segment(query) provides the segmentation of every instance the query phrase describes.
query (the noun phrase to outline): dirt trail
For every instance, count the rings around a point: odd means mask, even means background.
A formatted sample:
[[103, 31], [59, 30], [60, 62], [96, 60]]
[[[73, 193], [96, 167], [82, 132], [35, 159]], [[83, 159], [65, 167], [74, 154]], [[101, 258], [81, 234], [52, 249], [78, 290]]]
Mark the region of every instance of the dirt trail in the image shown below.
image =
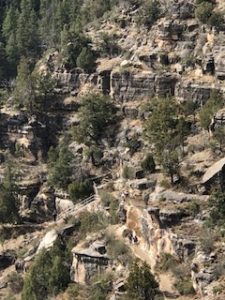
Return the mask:
[[[148, 250], [144, 248], [142, 244], [131, 244], [128, 240], [123, 238], [122, 233], [124, 229], [126, 226], [113, 225], [108, 229], [110, 233], [114, 234], [115, 237], [121, 240], [127, 244], [133, 253], [135, 257], [139, 258], [141, 261], [145, 262], [150, 266], [154, 273], [154, 269], [156, 261], [156, 260], [154, 256], [154, 253], [152, 253]], [[161, 274], [158, 278], [160, 284], [160, 288], [164, 293], [170, 295], [168, 294], [174, 295], [175, 291], [173, 287], [174, 283], [174, 280], [171, 274], [167, 273], [165, 274]], [[177, 298], [167, 298], [165, 295], [165, 300], [168, 299], [179, 299]]]

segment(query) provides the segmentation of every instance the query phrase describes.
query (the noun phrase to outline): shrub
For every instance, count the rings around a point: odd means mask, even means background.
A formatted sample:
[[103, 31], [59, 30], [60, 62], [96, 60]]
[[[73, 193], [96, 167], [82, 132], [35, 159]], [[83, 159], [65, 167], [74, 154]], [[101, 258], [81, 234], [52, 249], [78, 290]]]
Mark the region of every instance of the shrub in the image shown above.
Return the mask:
[[178, 291], [181, 295], [191, 295], [195, 294], [195, 291], [192, 284], [191, 278], [181, 278], [183, 279], [179, 279], [175, 284], [175, 286]]
[[223, 226], [224, 225], [225, 217], [225, 194], [221, 192], [216, 192], [211, 195], [208, 201], [208, 205], [210, 209], [209, 222], [212, 226], [219, 225], [219, 226]]
[[153, 172], [155, 171], [155, 167], [156, 167], [154, 159], [152, 155], [153, 154], [148, 154], [143, 161], [142, 160], [141, 167], [146, 171]]
[[66, 68], [69, 69], [73, 68], [77, 66], [77, 58], [80, 56], [83, 49], [88, 48], [90, 43], [91, 43], [91, 40], [82, 34], [77, 32], [72, 31], [67, 28], [65, 25], [61, 33], [61, 54]]
[[110, 215], [110, 223], [113, 224], [118, 224], [119, 222], [118, 209], [119, 203], [117, 199], [113, 199], [110, 203], [109, 213]]
[[121, 50], [120, 48], [115, 41], [115, 37], [105, 32], [101, 34], [101, 40], [98, 46], [99, 50], [101, 54], [101, 55], [106, 56], [111, 56], [111, 57], [115, 55], [117, 56], [120, 54]]
[[105, 237], [107, 246], [107, 251], [111, 257], [112, 259], [117, 260], [125, 266], [126, 265], [130, 265], [132, 262], [132, 255], [130, 249], [123, 241], [116, 239], [116, 237], [114, 235], [107, 233]]
[[210, 122], [211, 124], [211, 119], [215, 113], [216, 112], [221, 108], [223, 107], [223, 103], [224, 103], [223, 99], [220, 93], [216, 91], [212, 92], [211, 93], [210, 98], [202, 107], [199, 113], [199, 115], [201, 127], [207, 130], [209, 130]]
[[162, 272], [166, 272], [167, 271], [172, 270], [172, 268], [178, 264], [177, 260], [171, 255], [167, 253], [162, 253], [161, 257], [160, 255], [160, 260], [157, 265], [157, 270]]
[[48, 166], [49, 180], [51, 184], [56, 186], [60, 188], [67, 188], [68, 184], [70, 183], [72, 172], [72, 167], [71, 163], [73, 158], [72, 154], [66, 146], [59, 146], [56, 148], [50, 148], [50, 149], [48, 153]]
[[97, 300], [95, 299], [102, 300], [106, 300], [107, 298], [108, 293], [112, 290], [112, 277], [110, 273], [106, 273], [102, 278], [99, 276], [98, 275], [95, 281], [91, 286], [89, 292], [90, 296], [90, 300]]
[[200, 246], [203, 252], [207, 253], [205, 254], [210, 254], [214, 249], [214, 241], [215, 243], [214, 236], [209, 232], [204, 233], [206, 234], [205, 236], [200, 238]]
[[200, 22], [205, 23], [207, 23], [209, 19], [212, 15], [213, 7], [212, 3], [207, 2], [203, 2], [199, 4], [196, 9], [195, 12], [196, 17], [198, 18]]
[[132, 138], [128, 139], [126, 143], [125, 142], [125, 147], [128, 147], [130, 151], [131, 155], [132, 155], [140, 148], [141, 144], [141, 142], [139, 141], [137, 136], [133, 136]]
[[194, 217], [200, 212], [200, 205], [195, 201], [197, 200], [192, 200], [191, 202], [187, 204], [186, 208], [190, 214]]
[[195, 294], [191, 279], [191, 272], [190, 265], [188, 264], [183, 264], [185, 263], [178, 265], [173, 267], [172, 270], [173, 273], [176, 278], [176, 281], [174, 285], [181, 295], [191, 295]]
[[119, 204], [117, 199], [110, 193], [106, 191], [102, 191], [100, 194], [101, 200], [103, 204], [105, 207], [109, 207], [110, 221], [111, 224], [117, 224], [119, 222], [119, 218], [117, 213]]
[[117, 1], [105, 0], [95, 0], [94, 4], [92, 0], [88, 0], [86, 1], [85, 1], [81, 11], [82, 15], [83, 23], [86, 24], [89, 22], [102, 17], [106, 12], [111, 10], [113, 6], [114, 5], [118, 2]]
[[87, 180], [83, 182], [76, 182], [69, 184], [68, 189], [69, 194], [74, 203], [78, 202], [78, 200], [80, 200], [90, 196], [90, 195], [94, 193], [93, 186], [92, 182], [91, 182], [88, 180]]
[[93, 52], [93, 51], [86, 47], [84, 48], [83, 48], [76, 61], [77, 67], [79, 67], [85, 71], [89, 73], [91, 73], [95, 68], [95, 56]]
[[216, 27], [218, 29], [222, 29], [222, 28], [224, 24], [224, 19], [223, 15], [219, 13], [213, 12], [211, 16], [208, 21], [209, 25]]
[[78, 284], [70, 284], [68, 288], [67, 289], [68, 300], [74, 300], [79, 296], [79, 292], [80, 288]]
[[123, 178], [128, 179], [134, 179], [135, 175], [135, 171], [133, 167], [125, 166], [124, 167], [122, 173]]
[[8, 285], [10, 289], [13, 293], [17, 294], [21, 292], [23, 288], [23, 277], [19, 274], [17, 272], [13, 272], [9, 274], [7, 279], [8, 281]]
[[138, 18], [138, 23], [139, 23], [143, 24], [149, 28], [157, 21], [160, 16], [160, 5], [158, 1], [156, 0], [145, 0], [143, 4], [142, 3], [142, 7], [140, 10], [140, 14]]
[[214, 5], [215, 3], [214, 1], [206, 0], [197, 0], [197, 7], [195, 13], [196, 13], [196, 17], [203, 23], [205, 23], [215, 27], [218, 29], [221, 29], [223, 24], [224, 24], [224, 19], [222, 14], [221, 13], [213, 12]]
[[127, 245], [123, 242], [119, 240], [113, 239], [115, 240], [111, 240], [111, 242], [107, 244], [108, 249], [108, 253], [110, 254], [113, 259], [118, 259], [119, 256], [128, 254], [129, 253], [129, 249]]
[[84, 236], [89, 233], [99, 231], [107, 227], [108, 223], [108, 221], [106, 217], [101, 212], [97, 213], [93, 212], [94, 213], [88, 212], [84, 212], [86, 213], [82, 213], [79, 218], [80, 224], [80, 230], [79, 230], [82, 235], [83, 236]]
[[101, 200], [103, 204], [105, 207], [109, 207], [111, 202], [114, 201], [115, 201], [115, 199], [113, 195], [105, 190], [101, 191], [100, 194]]

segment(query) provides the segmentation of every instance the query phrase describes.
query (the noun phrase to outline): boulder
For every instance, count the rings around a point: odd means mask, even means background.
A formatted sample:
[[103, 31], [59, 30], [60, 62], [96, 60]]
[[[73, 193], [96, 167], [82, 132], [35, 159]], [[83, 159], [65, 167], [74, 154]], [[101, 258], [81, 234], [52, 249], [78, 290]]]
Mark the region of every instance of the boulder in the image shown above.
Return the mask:
[[3, 270], [14, 264], [14, 263], [16, 259], [15, 255], [11, 253], [7, 252], [4, 252], [0, 253], [0, 270]]
[[51, 230], [45, 234], [45, 235], [41, 241], [39, 245], [36, 253], [38, 253], [42, 250], [44, 249], [48, 249], [52, 247], [54, 243], [57, 239], [58, 238], [58, 234], [56, 230], [54, 229]]
[[215, 76], [220, 80], [224, 80], [225, 78], [225, 46], [223, 45], [216, 45], [213, 49], [213, 54], [215, 66]]
[[124, 209], [124, 205], [120, 205], [118, 211], [118, 216], [120, 223], [125, 224], [127, 219], [127, 215], [126, 214], [127, 212], [125, 208]]
[[41, 188], [40, 190], [33, 200], [31, 204], [30, 208], [35, 215], [35, 219], [38, 223], [53, 219], [53, 216], [55, 212], [55, 200], [54, 189], [44, 184]]
[[165, 227], [170, 227], [179, 224], [182, 218], [186, 216], [186, 215], [183, 211], [179, 210], [175, 210], [163, 209], [159, 211], [159, 217], [162, 225]]
[[202, 179], [202, 183], [206, 188], [210, 188], [211, 186], [216, 184], [222, 186], [225, 184], [225, 158], [223, 158], [213, 164], [212, 166], [207, 169]]
[[71, 280], [75, 282], [84, 284], [90, 283], [90, 281], [96, 274], [100, 274], [106, 270], [109, 264], [109, 257], [108, 259], [105, 243], [104, 241], [94, 241], [89, 247], [85, 248], [84, 245], [79, 245], [72, 249], [73, 259], [71, 270]]
[[68, 199], [64, 199], [56, 197], [55, 203], [56, 205], [56, 210], [58, 215], [70, 210], [72, 211], [74, 207], [74, 203], [72, 201]]
[[156, 185], [156, 181], [153, 179], [141, 178], [143, 179], [138, 179], [132, 180], [129, 182], [129, 186], [133, 189], [142, 190], [150, 189], [154, 189], [155, 185]]

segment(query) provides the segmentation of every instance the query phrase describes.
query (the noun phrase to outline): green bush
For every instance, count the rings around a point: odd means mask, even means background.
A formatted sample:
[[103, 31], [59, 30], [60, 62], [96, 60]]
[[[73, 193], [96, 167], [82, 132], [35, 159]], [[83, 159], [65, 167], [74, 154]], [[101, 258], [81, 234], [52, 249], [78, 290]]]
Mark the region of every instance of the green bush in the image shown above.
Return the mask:
[[95, 0], [95, 2], [91, 1], [93, 0], [88, 0], [84, 2], [84, 3], [81, 10], [81, 16], [84, 24], [88, 24], [87, 23], [99, 18], [103, 17], [104, 14], [112, 9], [112, 7], [118, 3], [118, 1], [108, 0]]
[[195, 294], [195, 292], [192, 283], [191, 277], [191, 273], [190, 264], [188, 263], [184, 263], [179, 265], [173, 265], [175, 266], [171, 269], [176, 279], [176, 281], [174, 285], [181, 295], [191, 295]]
[[213, 7], [212, 3], [207, 2], [203, 2], [201, 3], [196, 7], [195, 12], [196, 17], [198, 18], [200, 22], [204, 23], [208, 23], [209, 20], [212, 15]]
[[135, 177], [135, 171], [133, 167], [125, 166], [124, 167], [122, 173], [123, 178], [128, 179], [134, 179]]
[[[86, 61], [91, 59], [87, 56], [89, 56], [89, 45], [92, 41], [84, 35], [76, 31], [73, 31], [69, 30], [67, 26], [64, 26], [64, 27], [61, 33], [61, 53], [63, 61], [64, 64], [67, 69], [71, 69], [77, 66], [77, 58], [81, 55], [81, 60], [80, 58], [78, 62], [82, 61], [84, 64], [84, 60], [82, 60], [82, 56], [84, 58], [87, 57]], [[88, 49], [88, 54], [87, 52], [83, 49]], [[83, 54], [81, 54], [82, 52], [83, 50]]]
[[141, 167], [146, 171], [153, 172], [155, 171], [155, 167], [156, 167], [154, 159], [152, 155], [153, 154], [148, 154], [143, 161], [142, 160]]
[[159, 272], [163, 272], [170, 271], [178, 264], [177, 260], [171, 255], [167, 253], [162, 253], [161, 257], [160, 255], [160, 260], [157, 264], [157, 269]]
[[201, 249], [204, 253], [209, 254], [214, 250], [214, 248], [215, 238], [211, 231], [207, 231], [206, 230], [205, 235], [203, 235], [200, 239], [200, 245]]
[[76, 300], [79, 295], [80, 286], [77, 284], [69, 284], [69, 285], [67, 289], [68, 300]]
[[94, 193], [93, 187], [93, 183], [91, 181], [87, 180], [86, 181], [80, 182], [76, 182], [69, 184], [68, 189], [69, 194], [71, 198], [75, 203], [82, 199], [89, 197], [90, 195]]
[[222, 28], [224, 24], [224, 18], [223, 14], [219, 13], [213, 12], [211, 16], [208, 21], [208, 24], [217, 28], [218, 29], [222, 29]]
[[191, 279], [192, 278], [181, 278], [183, 279], [179, 279], [175, 284], [175, 286], [178, 291], [181, 295], [191, 295], [195, 294], [195, 289], [194, 291], [193, 285]]
[[145, 0], [142, 5], [140, 11], [140, 13], [138, 19], [138, 23], [139, 23], [143, 24], [149, 28], [157, 21], [160, 16], [160, 3], [156, 0]]
[[50, 149], [48, 153], [48, 166], [49, 182], [54, 186], [61, 188], [67, 188], [67, 187], [71, 180], [72, 171], [72, 167], [71, 163], [72, 163], [73, 156], [68, 147], [64, 146], [59, 146], [56, 148], [50, 148]]
[[111, 257], [112, 259], [117, 260], [125, 266], [130, 265], [132, 262], [133, 261], [132, 256], [130, 249], [123, 241], [116, 239], [114, 235], [106, 235], [107, 251]]
[[208, 201], [208, 205], [210, 210], [209, 219], [210, 222], [209, 223], [213, 226], [217, 225], [222, 226], [224, 225], [225, 217], [225, 194], [221, 192], [214, 192], [210, 197]]
[[77, 66], [78, 67], [82, 69], [86, 72], [90, 73], [94, 71], [96, 65], [95, 62], [95, 56], [92, 50], [86, 47], [84, 48], [83, 48], [81, 52], [77, 58], [76, 62]]
[[110, 193], [106, 191], [101, 191], [100, 195], [101, 199], [102, 202], [105, 207], [109, 207], [110, 221], [111, 224], [117, 224], [119, 221], [118, 212], [117, 214], [119, 204], [118, 200]]
[[191, 202], [187, 204], [186, 208], [190, 214], [194, 217], [200, 212], [200, 205], [195, 201], [197, 200], [192, 200]]
[[206, 0], [197, 0], [197, 6], [195, 12], [196, 17], [203, 23], [208, 24], [217, 28], [217, 29], [221, 29], [223, 24], [224, 24], [224, 19], [222, 14], [221, 13], [213, 12], [214, 4], [215, 4], [214, 1]]
[[220, 93], [216, 91], [212, 91], [209, 100], [203, 105], [199, 113], [200, 123], [201, 127], [207, 130], [209, 130], [210, 123], [213, 116], [219, 109], [223, 107], [224, 101]]
[[96, 232], [106, 228], [108, 224], [108, 221], [104, 214], [100, 212], [98, 213], [92, 212], [94, 213], [88, 212], [84, 212], [86, 213], [82, 213], [79, 218], [80, 223], [80, 227], [79, 230], [82, 235], [82, 237], [87, 236], [85, 235], [92, 232]]
[[22, 276], [16, 272], [13, 272], [9, 274], [7, 278], [8, 284], [9, 287], [12, 292], [16, 294], [20, 293], [22, 291], [24, 282]]
[[98, 46], [100, 54], [103, 56], [111, 56], [109, 57], [117, 56], [120, 54], [121, 50], [117, 43], [115, 42], [115, 38], [113, 35], [109, 35], [109, 34], [105, 32], [100, 35], [101, 39]]

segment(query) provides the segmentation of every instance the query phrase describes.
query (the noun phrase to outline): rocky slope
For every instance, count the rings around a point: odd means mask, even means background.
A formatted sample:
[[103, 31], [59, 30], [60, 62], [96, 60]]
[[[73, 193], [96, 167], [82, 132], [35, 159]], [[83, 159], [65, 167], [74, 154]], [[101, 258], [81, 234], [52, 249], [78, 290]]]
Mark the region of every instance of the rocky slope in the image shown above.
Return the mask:
[[[0, 174], [3, 179], [8, 159], [18, 168], [18, 184], [20, 203], [20, 214], [23, 218], [23, 223], [2, 225], [1, 232], [2, 240], [0, 262], [0, 292], [2, 299], [10, 289], [9, 275], [14, 268], [25, 277], [36, 256], [43, 248], [50, 249], [56, 240], [63, 238], [71, 243], [71, 281], [86, 287], [97, 274], [114, 273], [113, 285], [106, 299], [123, 299], [129, 264], [127, 260], [137, 258], [149, 264], [160, 284], [163, 299], [224, 299], [224, 237], [222, 228], [205, 228], [205, 222], [209, 213], [208, 202], [213, 187], [218, 187], [217, 178], [224, 170], [224, 149], [211, 144], [215, 128], [225, 126], [223, 108], [217, 111], [212, 120], [210, 134], [200, 126], [199, 113], [201, 108], [210, 98], [213, 92], [220, 92], [224, 106], [225, 88], [225, 68], [224, 59], [225, 35], [224, 30], [201, 24], [195, 16], [196, 1], [180, 1], [161, 0], [160, 4], [164, 12], [150, 29], [136, 24], [138, 8], [131, 5], [119, 5], [111, 15], [87, 26], [86, 31], [93, 41], [93, 48], [98, 49], [102, 33], [107, 33], [113, 42], [120, 50], [118, 55], [108, 55], [99, 58], [96, 73], [86, 74], [81, 69], [67, 70], [60, 63], [60, 54], [56, 51], [52, 51], [39, 61], [36, 67], [38, 71], [48, 70], [57, 83], [55, 90], [57, 97], [50, 103], [43, 114], [31, 116], [17, 108], [13, 108], [9, 100], [1, 106], [0, 133]], [[99, 149], [102, 154], [91, 157], [87, 155], [87, 146], [70, 139], [68, 146], [80, 168], [88, 170], [93, 179], [95, 189], [94, 196], [78, 204], [74, 204], [69, 194], [50, 185], [46, 159], [49, 148], [61, 143], [71, 129], [79, 123], [78, 109], [81, 105], [82, 96], [93, 91], [109, 95], [117, 108], [119, 117], [116, 125], [117, 129], [111, 143], [104, 139]], [[171, 185], [161, 165], [157, 164], [154, 173], [144, 170], [141, 163], [153, 147], [143, 136], [144, 124], [150, 114], [142, 106], [153, 97], [167, 98], [169, 102], [172, 95], [180, 104], [190, 101], [196, 104], [196, 116], [188, 115], [192, 130], [184, 142], [184, 152], [180, 161], [180, 173], [185, 180]], [[117, 204], [116, 212], [117, 220], [114, 224], [107, 223], [93, 232], [83, 233], [78, 231], [76, 222], [82, 214], [95, 213], [109, 219], [111, 211], [106, 203], [109, 197], [114, 197]], [[126, 249], [125, 253], [114, 254], [112, 246], [115, 240], [122, 243]], [[215, 10], [220, 11], [224, 9], [222, 1], [216, 1]], [[54, 299], [69, 299], [66, 291]], [[125, 176], [124, 171], [128, 167], [132, 172], [132, 176]], [[85, 291], [81, 291], [77, 299], [85, 299]], [[129, 142], [134, 140], [136, 147], [132, 148]]]

